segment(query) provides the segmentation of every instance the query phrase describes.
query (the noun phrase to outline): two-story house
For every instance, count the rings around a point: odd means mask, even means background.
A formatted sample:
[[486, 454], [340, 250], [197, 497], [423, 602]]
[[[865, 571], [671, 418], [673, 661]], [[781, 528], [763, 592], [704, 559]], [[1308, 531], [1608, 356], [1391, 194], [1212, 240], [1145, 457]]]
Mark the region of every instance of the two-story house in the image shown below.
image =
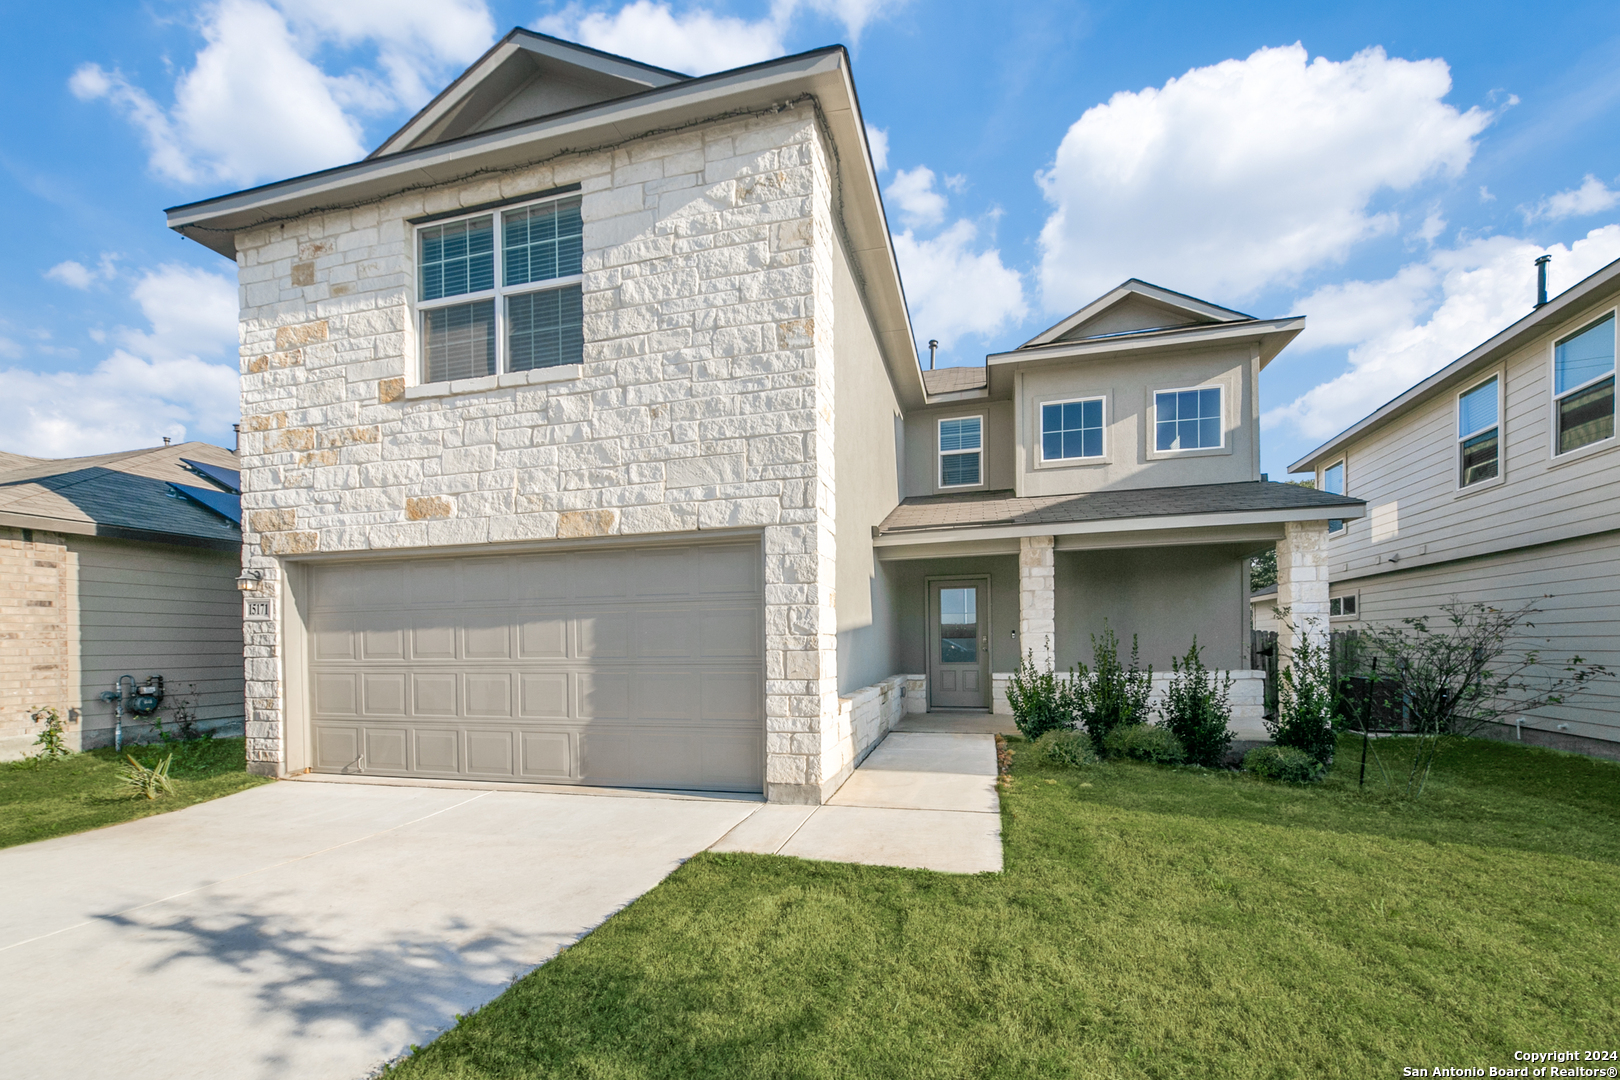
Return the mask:
[[1197, 635], [1215, 667], [1245, 667], [1247, 555], [1271, 542], [1285, 549], [1285, 593], [1326, 621], [1326, 522], [1360, 514], [1358, 501], [1263, 481], [1259, 474], [1257, 377], [1303, 320], [1258, 320], [1133, 280], [984, 367], [922, 373], [846, 52], [834, 47], [695, 79], [516, 29], [363, 162], [169, 210], [171, 227], [237, 262], [242, 294], [243, 507], [250, 760], [281, 776], [309, 770], [492, 781], [762, 791], [772, 800], [821, 802], [906, 708], [989, 708], [994, 680], [1026, 650], [1067, 664], [1105, 620], [1161, 667]]
[[[1365, 520], [1334, 522], [1328, 542], [1332, 581], [1329, 613], [1335, 630], [1435, 613], [1452, 599], [1510, 609], [1530, 606], [1537, 611], [1522, 643], [1561, 663], [1576, 655], [1620, 671], [1620, 626], [1615, 617], [1620, 578], [1620, 506], [1602, 493], [1620, 477], [1615, 426], [1616, 321], [1620, 295], [1620, 263], [1615, 261], [1548, 302], [1544, 294], [1533, 311], [1299, 460], [1291, 469], [1314, 472], [1320, 489], [1357, 495], [1370, 506]], [[1537, 711], [1497, 733], [1504, 737], [1620, 756], [1620, 686], [1602, 679], [1561, 706]]]

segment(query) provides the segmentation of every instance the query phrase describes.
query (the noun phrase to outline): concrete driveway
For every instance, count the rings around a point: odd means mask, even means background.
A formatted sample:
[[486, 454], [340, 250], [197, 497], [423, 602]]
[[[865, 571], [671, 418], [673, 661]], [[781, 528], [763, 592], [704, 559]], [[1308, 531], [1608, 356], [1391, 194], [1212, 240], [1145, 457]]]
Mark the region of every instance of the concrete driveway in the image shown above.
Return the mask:
[[759, 806], [755, 802], [284, 782], [141, 821], [3, 851], [0, 860], [0, 1078], [354, 1078], [436, 1033], [653, 886], [690, 855], [709, 846]]

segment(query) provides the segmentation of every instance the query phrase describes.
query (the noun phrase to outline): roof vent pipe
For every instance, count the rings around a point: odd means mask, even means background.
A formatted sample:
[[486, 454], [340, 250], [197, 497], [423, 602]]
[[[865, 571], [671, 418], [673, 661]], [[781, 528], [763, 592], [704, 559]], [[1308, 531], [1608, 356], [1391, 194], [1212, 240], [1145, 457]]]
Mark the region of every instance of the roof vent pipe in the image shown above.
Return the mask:
[[240, 439], [241, 423], [236, 423], [232, 425], [233, 429], [233, 453], [239, 453], [240, 447]]
[[1551, 259], [1551, 254], [1543, 254], [1534, 261], [1537, 268], [1537, 296], [1536, 307], [1539, 308], [1548, 302], [1547, 281], [1547, 265]]
[[171, 445], [171, 438], [168, 436], [163, 436], [163, 444], [166, 448]]
[[935, 367], [935, 355], [939, 345], [938, 340], [931, 339], [928, 344], [930, 354], [929, 369], [931, 372]]

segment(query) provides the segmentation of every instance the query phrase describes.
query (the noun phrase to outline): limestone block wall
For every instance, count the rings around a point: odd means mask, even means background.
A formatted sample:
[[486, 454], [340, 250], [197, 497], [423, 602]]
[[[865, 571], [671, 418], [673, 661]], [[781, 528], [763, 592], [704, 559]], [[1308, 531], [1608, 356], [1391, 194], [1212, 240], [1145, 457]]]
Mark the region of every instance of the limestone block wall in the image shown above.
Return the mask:
[[[565, 538], [752, 529], [762, 533], [766, 584], [767, 786], [771, 798], [819, 801], [829, 766], [843, 757], [827, 748], [837, 714], [834, 574], [832, 223], [828, 155], [809, 105], [711, 124], [269, 226], [237, 238], [242, 315], [244, 565], [264, 578], [248, 600], [278, 597], [284, 557], [309, 553], [380, 551]], [[580, 368], [420, 389], [411, 300], [415, 281], [412, 218], [570, 186], [580, 184], [584, 223], [585, 355]], [[285, 761], [282, 626], [274, 618], [249, 623], [247, 639], [248, 754], [255, 769], [276, 773]]]
[[1277, 543], [1278, 587], [1276, 607], [1284, 611], [1284, 617], [1278, 620], [1280, 662], [1285, 666], [1299, 639], [1304, 637], [1325, 648], [1329, 637], [1329, 599], [1330, 583], [1327, 556], [1328, 534], [1326, 521], [1285, 522], [1285, 538]]
[[841, 782], [908, 710], [907, 675], [896, 675], [877, 683], [857, 690], [838, 699], [834, 738], [829, 741], [826, 774], [832, 783]]
[[79, 712], [81, 705], [77, 671], [76, 560], [61, 536], [15, 529], [0, 530], [0, 761], [20, 758], [32, 752], [41, 726], [29, 718], [38, 706], [53, 706], [68, 724], [64, 733], [70, 749], [79, 749]]

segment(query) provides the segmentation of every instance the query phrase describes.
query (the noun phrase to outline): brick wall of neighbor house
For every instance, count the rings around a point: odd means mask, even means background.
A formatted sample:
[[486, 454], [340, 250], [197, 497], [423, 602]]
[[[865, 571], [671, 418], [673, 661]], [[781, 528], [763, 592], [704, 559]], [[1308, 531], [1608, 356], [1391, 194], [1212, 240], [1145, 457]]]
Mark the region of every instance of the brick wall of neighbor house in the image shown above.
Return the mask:
[[[263, 228], [237, 238], [242, 302], [244, 563], [266, 574], [265, 595], [275, 595], [281, 555], [753, 528], [763, 534], [766, 591], [767, 787], [772, 799], [820, 801], [825, 747], [838, 712], [833, 561], [832, 229], [828, 156], [809, 105], [731, 120]], [[585, 346], [584, 376], [420, 397], [409, 301], [414, 282], [411, 218], [574, 184], [583, 185]], [[274, 773], [284, 759], [282, 642], [275, 621], [249, 624], [247, 667], [249, 756], [256, 769]]]
[[0, 529], [0, 760], [16, 759], [33, 751], [35, 739], [41, 728], [30, 720], [30, 713], [41, 704], [55, 707], [64, 721], [72, 720], [65, 732], [70, 749], [78, 749], [79, 729], [76, 716], [80, 705], [76, 665], [77, 636], [75, 620], [74, 558], [58, 535], [34, 532], [28, 540], [21, 529]]

